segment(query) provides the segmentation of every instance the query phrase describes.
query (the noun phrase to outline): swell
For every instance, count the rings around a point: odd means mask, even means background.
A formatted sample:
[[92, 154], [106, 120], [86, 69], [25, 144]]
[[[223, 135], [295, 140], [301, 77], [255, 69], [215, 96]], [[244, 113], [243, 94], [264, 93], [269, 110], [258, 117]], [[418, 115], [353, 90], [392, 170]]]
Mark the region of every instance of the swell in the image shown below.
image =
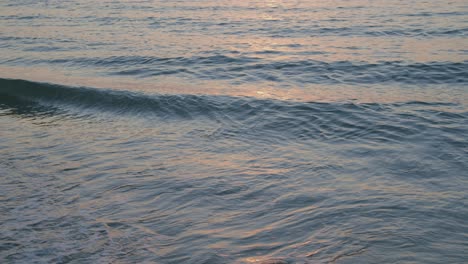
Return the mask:
[[209, 137], [213, 139], [224, 138], [241, 138], [245, 140], [261, 141], [288, 142], [292, 140], [306, 140], [315, 139], [337, 141], [395, 142], [412, 142], [416, 140], [424, 140], [444, 138], [455, 146], [467, 147], [463, 135], [468, 134], [468, 113], [463, 106], [451, 103], [435, 102], [421, 102], [415, 101], [390, 104], [323, 103], [271, 100], [243, 97], [196, 95], [153, 95], [116, 90], [70, 87], [19, 80], [0, 79], [0, 109], [19, 109], [30, 114], [44, 113], [50, 116], [61, 111], [76, 113], [84, 112], [98, 115], [104, 112], [117, 116], [125, 116], [172, 122], [191, 120], [204, 121], [199, 124], [208, 124], [210, 129], [186, 131], [193, 136]]
[[[227, 31], [226, 34], [233, 35], [259, 35], [270, 36], [279, 38], [298, 37], [306, 35], [319, 36], [325, 36], [348, 37], [356, 36], [373, 37], [462, 37], [466, 35], [468, 29], [463, 27], [450, 29], [442, 28], [429, 29], [421, 28], [408, 28], [404, 29], [392, 27], [378, 26], [348, 26], [344, 25], [340, 27], [338, 26], [330, 25], [330, 27], [315, 27], [304, 22], [304, 24], [297, 24], [293, 27], [283, 26], [280, 24], [275, 28], [265, 28], [253, 27], [249, 29], [243, 29], [237, 30], [236, 24], [232, 24], [231, 27], [235, 30]], [[180, 27], [180, 22], [174, 24]], [[210, 26], [214, 27], [217, 25], [212, 25]]]
[[195, 96], [187, 95], [182, 96], [176, 95], [157, 95], [152, 96], [128, 91], [123, 91], [107, 89], [96, 89], [84, 87], [71, 87], [60, 85], [44, 83], [40, 83], [23, 80], [0, 79], [0, 93], [1, 97], [0, 104], [6, 106], [22, 104], [36, 104], [66, 108], [74, 107], [84, 109], [91, 109], [96, 112], [107, 111], [116, 114], [126, 114], [130, 115], [145, 112], [157, 113], [161, 116], [170, 116], [174, 118], [187, 116], [190, 109], [192, 113], [207, 111], [204, 107], [210, 104], [200, 102], [204, 98]]
[[215, 56], [171, 57], [166, 58], [150, 56], [116, 56], [101, 58], [71, 58], [34, 60], [22, 58], [13, 58], [3, 62], [9, 64], [36, 64], [57, 65], [76, 68], [96, 68], [104, 74], [111, 76], [119, 75], [137, 78], [145, 78], [174, 75], [176, 76], [206, 80], [227, 80], [236, 83], [248, 83], [265, 81], [277, 83], [291, 83], [299, 85], [308, 84], [379, 84], [383, 83], [424, 84], [463, 84], [468, 83], [468, 62], [439, 62], [413, 63], [398, 61], [382, 61], [374, 63], [345, 61], [328, 62], [309, 60], [274, 61], [254, 56], [246, 56], [234, 57], [222, 55]]
[[[148, 28], [155, 29], [163, 28], [167, 31], [174, 32], [181, 32], [181, 28], [189, 28], [196, 32], [204, 31], [208, 34], [217, 34], [221, 32], [226, 35], [245, 36], [272, 36], [280, 38], [308, 36], [330, 36], [343, 37], [356, 36], [379, 37], [393, 37], [397, 36], [412, 37], [462, 37], [466, 36], [468, 29], [462, 25], [439, 25], [429, 28], [421, 24], [410, 26], [404, 28], [396, 26], [379, 16], [372, 17], [372, 19], [380, 19], [378, 25], [353, 25], [355, 21], [347, 17], [322, 19], [319, 24], [311, 23], [310, 18], [297, 19], [291, 24], [291, 20], [283, 21], [279, 19], [267, 19], [237, 20], [227, 21], [218, 16], [211, 20], [205, 19], [195, 19], [178, 16], [169, 18], [148, 16], [137, 19], [140, 24]], [[119, 23], [124, 24], [134, 22], [136, 18], [121, 16], [117, 17], [107, 16], [81, 16], [69, 21], [74, 26], [90, 23], [96, 26], [104, 26]], [[396, 14], [397, 17], [413, 19], [426, 19], [436, 17], [465, 17], [467, 12], [447, 12], [437, 13], [423, 12], [421, 13]], [[20, 16], [10, 15], [12, 16], [0, 16], [0, 19], [8, 23], [14, 22], [21, 23], [28, 22], [32, 20], [46, 23], [54, 17], [40, 15]], [[301, 10], [307, 14], [311, 14], [309, 10]], [[168, 12], [162, 10], [158, 12]]]

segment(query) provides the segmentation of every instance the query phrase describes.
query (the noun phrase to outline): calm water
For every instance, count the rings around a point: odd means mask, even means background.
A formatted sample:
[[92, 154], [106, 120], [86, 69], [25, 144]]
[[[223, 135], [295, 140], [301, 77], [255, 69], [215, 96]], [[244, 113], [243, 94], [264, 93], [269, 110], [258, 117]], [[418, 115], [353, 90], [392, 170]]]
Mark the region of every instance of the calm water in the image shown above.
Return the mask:
[[466, 0], [446, 1], [387, 0], [313, 1], [289, 0], [237, 1], [178, 1], [2, 0], [0, 10], [0, 263], [466, 263], [468, 259], [468, 7]]

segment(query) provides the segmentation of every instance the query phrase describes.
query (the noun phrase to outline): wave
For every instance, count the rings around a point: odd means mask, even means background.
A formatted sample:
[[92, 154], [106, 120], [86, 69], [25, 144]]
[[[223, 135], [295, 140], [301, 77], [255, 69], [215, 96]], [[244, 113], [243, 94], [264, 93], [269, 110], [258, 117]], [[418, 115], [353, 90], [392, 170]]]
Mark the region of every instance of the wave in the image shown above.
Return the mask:
[[57, 108], [63, 111], [75, 112], [91, 111], [95, 116], [104, 112], [119, 116], [151, 118], [166, 121], [203, 120], [213, 125], [213, 129], [202, 135], [213, 138], [237, 137], [250, 138], [254, 140], [272, 140], [276, 142], [295, 140], [317, 139], [337, 141], [342, 140], [350, 140], [378, 142], [382, 141], [399, 142], [412, 139], [437, 127], [435, 135], [442, 136], [447, 133], [455, 133], [450, 140], [460, 143], [459, 136], [468, 133], [467, 123], [468, 111], [459, 111], [460, 106], [452, 103], [436, 102], [422, 102], [414, 101], [402, 103], [385, 104], [328, 103], [287, 101], [241, 97], [197, 95], [153, 95], [117, 90], [72, 87], [19, 80], [0, 79], [0, 109], [31, 109], [32, 103], [41, 106], [30, 111], [34, 114], [41, 112], [49, 113], [50, 108]]
[[[306, 35], [313, 36], [324, 36], [347, 37], [382, 37], [389, 36], [412, 37], [465, 37], [468, 29], [463, 27], [459, 28], [446, 29], [446, 28], [427, 29], [423, 28], [406, 28], [406, 29], [387, 27], [367, 26], [356, 26], [350, 27], [346, 26], [338, 27], [317, 27], [313, 28], [302, 25], [296, 25], [296, 27], [280, 27], [271, 29], [259, 28], [256, 27], [249, 30], [244, 29], [240, 30], [234, 30], [226, 32], [226, 34], [233, 35], [261, 35], [282, 38], [298, 37]], [[232, 28], [236, 28], [234, 24]]]
[[[109, 111], [118, 114], [133, 114], [141, 112], [153, 112], [162, 115], [166, 114], [175, 117], [181, 117], [185, 116], [183, 107], [194, 108], [198, 106], [203, 108], [203, 105], [210, 105], [194, 101], [200, 101], [202, 97], [186, 95], [182, 96], [176, 95], [157, 95], [152, 96], [128, 91], [123, 91], [107, 89], [98, 89], [83, 87], [72, 87], [60, 85], [34, 82], [23, 80], [0, 79], [0, 94], [2, 95], [0, 103], [6, 106], [10, 105], [14, 102], [23, 104], [38, 103], [42, 105], [66, 107], [76, 107], [84, 109], [93, 109], [96, 111]], [[205, 109], [190, 109], [194, 112], [200, 112]]]
[[67, 67], [88, 68], [92, 67], [109, 76], [122, 75], [140, 78], [175, 75], [181, 77], [205, 80], [226, 80], [236, 83], [252, 83], [265, 81], [276, 83], [289, 83], [297, 85], [310, 84], [372, 84], [391, 83], [414, 84], [420, 85], [429, 84], [468, 84], [468, 62], [440, 62], [412, 63], [400, 61], [382, 61], [374, 63], [343, 61], [329, 62], [305, 60], [273, 61], [253, 56], [238, 56], [234, 57], [223, 55], [215, 55], [213, 56], [204, 56], [164, 58], [151, 56], [115, 56], [103, 58], [72, 58], [32, 60], [23, 58], [14, 58], [4, 62], [10, 64], [36, 64], [59, 65]]

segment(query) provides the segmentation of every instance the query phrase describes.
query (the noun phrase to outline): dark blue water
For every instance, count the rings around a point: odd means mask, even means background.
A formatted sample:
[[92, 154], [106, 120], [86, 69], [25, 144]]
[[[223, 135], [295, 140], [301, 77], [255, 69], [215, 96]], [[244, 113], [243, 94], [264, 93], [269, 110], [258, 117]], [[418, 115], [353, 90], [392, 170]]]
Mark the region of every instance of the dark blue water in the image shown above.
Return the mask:
[[465, 1], [300, 1], [296, 0], [242, 1], [92, 1], [4, 1], [0, 3], [0, 257], [1, 263], [464, 263], [468, 261], [468, 109], [468, 55], [467, 50], [468, 6]]

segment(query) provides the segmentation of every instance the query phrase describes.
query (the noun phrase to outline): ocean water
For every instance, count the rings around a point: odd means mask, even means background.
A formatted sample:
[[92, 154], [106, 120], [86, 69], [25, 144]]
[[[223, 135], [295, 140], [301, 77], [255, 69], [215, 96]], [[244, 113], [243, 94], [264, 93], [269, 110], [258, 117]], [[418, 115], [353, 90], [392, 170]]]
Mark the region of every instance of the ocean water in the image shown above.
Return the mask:
[[443, 1], [352, 0], [346, 1], [257, 0], [233, 1], [223, 0], [175, 1], [0, 0], [0, 263], [403, 263], [468, 263], [468, 5], [465, 0]]

